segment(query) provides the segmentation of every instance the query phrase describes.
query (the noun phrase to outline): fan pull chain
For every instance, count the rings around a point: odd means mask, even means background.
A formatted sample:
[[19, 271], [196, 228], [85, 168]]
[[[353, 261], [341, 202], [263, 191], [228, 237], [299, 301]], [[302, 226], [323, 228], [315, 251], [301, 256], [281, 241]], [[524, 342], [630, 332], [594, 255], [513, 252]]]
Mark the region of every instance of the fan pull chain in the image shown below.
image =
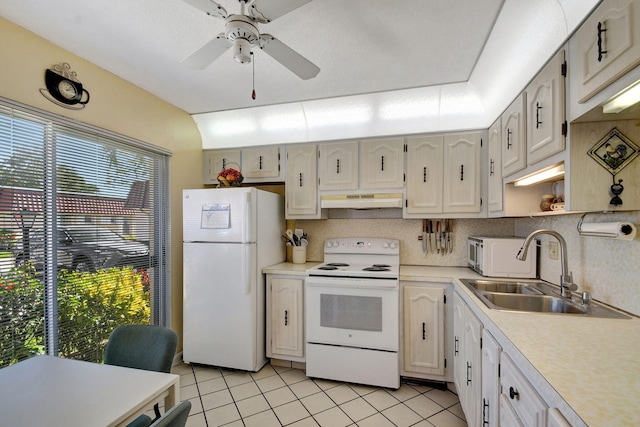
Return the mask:
[[[255, 58], [252, 58], [252, 99], [254, 100], [256, 99], [255, 82]], [[253, 57], [253, 52], [250, 52], [251, 56]]]

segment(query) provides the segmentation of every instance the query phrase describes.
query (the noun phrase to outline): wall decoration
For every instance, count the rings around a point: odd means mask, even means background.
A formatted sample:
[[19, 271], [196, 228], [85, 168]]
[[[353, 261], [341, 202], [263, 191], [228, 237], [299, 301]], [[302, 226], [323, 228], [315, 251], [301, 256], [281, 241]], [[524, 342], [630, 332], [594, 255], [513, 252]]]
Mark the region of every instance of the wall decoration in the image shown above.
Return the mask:
[[640, 153], [638, 146], [616, 128], [614, 128], [599, 141], [588, 151], [588, 155], [611, 174], [613, 179], [613, 183], [610, 188], [611, 193], [613, 196], [609, 204], [616, 206], [624, 204], [620, 196], [624, 189], [622, 185], [623, 180], [621, 178], [616, 183], [616, 175], [636, 158]]
[[46, 89], [42, 88], [39, 90], [43, 96], [52, 102], [65, 108], [77, 110], [85, 108], [90, 99], [90, 95], [81, 82], [77, 79], [77, 75], [75, 71], [71, 71], [71, 67], [68, 63], [54, 64], [51, 68], [45, 70], [45, 81]]

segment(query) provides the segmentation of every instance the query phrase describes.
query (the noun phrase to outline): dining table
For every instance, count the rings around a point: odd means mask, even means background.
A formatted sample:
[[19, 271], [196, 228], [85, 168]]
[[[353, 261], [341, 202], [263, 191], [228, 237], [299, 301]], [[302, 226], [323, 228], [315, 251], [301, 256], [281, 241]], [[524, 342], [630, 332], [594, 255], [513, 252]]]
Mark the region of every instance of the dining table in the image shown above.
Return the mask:
[[164, 403], [165, 410], [175, 405], [179, 400], [180, 376], [178, 375], [62, 358], [46, 355], [38, 355], [1, 369], [0, 370], [0, 425], [15, 427], [33, 427], [37, 426], [58, 427], [90, 427], [125, 426], [141, 414], [151, 409], [156, 402]]

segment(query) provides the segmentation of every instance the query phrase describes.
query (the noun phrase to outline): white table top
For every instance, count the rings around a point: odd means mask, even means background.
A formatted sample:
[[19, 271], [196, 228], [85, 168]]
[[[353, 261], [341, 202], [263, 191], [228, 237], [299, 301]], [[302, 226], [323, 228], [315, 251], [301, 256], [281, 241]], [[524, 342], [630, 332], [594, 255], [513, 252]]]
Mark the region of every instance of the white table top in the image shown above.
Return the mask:
[[179, 376], [177, 375], [100, 364], [40, 355], [26, 360], [0, 370], [0, 424], [14, 427], [41, 426], [56, 427], [91, 426], [102, 427], [119, 425], [145, 410], [168, 393], [175, 393], [175, 401], [179, 401]]

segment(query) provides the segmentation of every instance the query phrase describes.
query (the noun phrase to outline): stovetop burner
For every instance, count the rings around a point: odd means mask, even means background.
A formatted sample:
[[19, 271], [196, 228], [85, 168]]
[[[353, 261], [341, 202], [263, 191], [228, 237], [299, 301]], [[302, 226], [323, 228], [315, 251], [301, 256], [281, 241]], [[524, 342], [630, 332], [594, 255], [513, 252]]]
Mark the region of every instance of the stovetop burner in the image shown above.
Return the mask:
[[363, 271], [382, 272], [380, 271], [390, 271], [390, 268], [381, 266], [375, 266], [374, 264], [374, 266], [363, 268]]
[[386, 268], [390, 268], [391, 266], [387, 264], [373, 264], [372, 267], [379, 267]]
[[325, 266], [320, 266], [316, 268], [319, 270], [336, 270], [339, 268], [336, 266], [332, 266], [329, 265]]
[[350, 265], [346, 263], [328, 263], [325, 265], [335, 267], [347, 267]]

